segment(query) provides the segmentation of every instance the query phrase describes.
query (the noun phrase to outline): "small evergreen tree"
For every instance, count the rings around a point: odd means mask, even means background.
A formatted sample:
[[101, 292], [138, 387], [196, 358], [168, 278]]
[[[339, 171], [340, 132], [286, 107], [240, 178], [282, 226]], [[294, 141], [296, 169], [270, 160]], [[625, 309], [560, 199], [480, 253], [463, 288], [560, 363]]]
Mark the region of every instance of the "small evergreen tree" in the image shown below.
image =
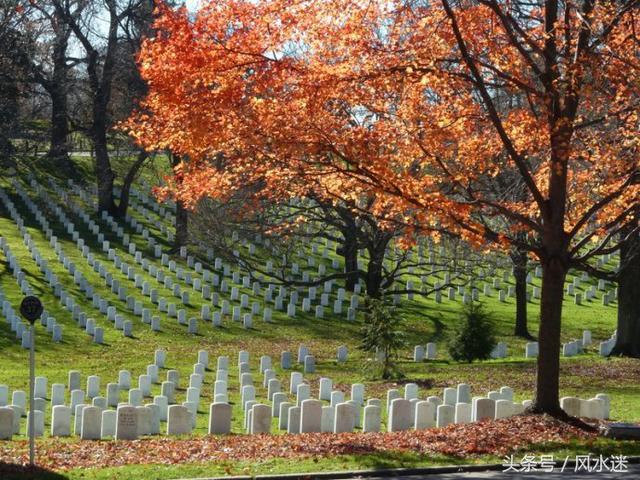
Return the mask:
[[457, 361], [464, 361], [470, 363], [476, 360], [482, 360], [490, 358], [490, 355], [496, 344], [495, 331], [493, 320], [481, 304], [472, 302], [463, 312], [457, 327], [450, 339], [449, 344], [449, 352], [452, 358]]
[[362, 331], [362, 341], [360, 347], [364, 351], [373, 354], [375, 362], [380, 362], [382, 367], [381, 378], [386, 379], [401, 376], [396, 363], [398, 356], [398, 351], [404, 344], [404, 335], [400, 327], [403, 319], [381, 299], [376, 299], [368, 297], [365, 304], [365, 321]]

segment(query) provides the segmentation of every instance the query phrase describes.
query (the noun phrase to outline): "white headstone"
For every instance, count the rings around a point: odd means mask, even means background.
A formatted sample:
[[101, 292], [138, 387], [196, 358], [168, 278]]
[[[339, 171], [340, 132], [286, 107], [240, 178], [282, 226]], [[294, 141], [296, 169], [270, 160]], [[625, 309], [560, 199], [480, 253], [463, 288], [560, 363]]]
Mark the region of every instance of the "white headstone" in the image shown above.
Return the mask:
[[329, 378], [324, 377], [319, 380], [319, 400], [325, 400], [329, 401], [331, 398], [331, 394], [333, 386], [332, 382], [333, 381]]
[[251, 421], [249, 430], [251, 434], [270, 433], [271, 425], [271, 409], [268, 405], [262, 404], [254, 404], [251, 410]]
[[351, 389], [351, 400], [355, 402], [360, 405], [363, 405], [364, 403], [365, 386], [360, 383], [355, 383], [357, 384], [352, 384]]
[[337, 404], [342, 403], [345, 401], [345, 396], [343, 392], [338, 390], [335, 390], [331, 392], [330, 399], [330, 405], [334, 408]]
[[446, 404], [442, 404], [437, 407], [436, 422], [436, 427], [444, 427], [454, 422], [455, 416], [455, 407], [451, 405]]
[[472, 406], [473, 416], [472, 421], [480, 421], [484, 419], [488, 419], [493, 420], [495, 417], [495, 400], [488, 398], [482, 398], [474, 397]]
[[364, 411], [363, 432], [380, 432], [381, 424], [381, 407], [377, 405], [366, 405]]
[[122, 405], [117, 408], [116, 427], [115, 436], [116, 440], [134, 440], [138, 438], [138, 415], [136, 407], [128, 405]]
[[321, 432], [322, 407], [322, 403], [320, 400], [312, 399], [307, 399], [301, 402], [301, 418], [300, 433]]
[[463, 424], [468, 423], [472, 421], [472, 403], [465, 403], [461, 402], [456, 404], [455, 409], [455, 424]]
[[302, 402], [305, 400], [310, 398], [310, 385], [302, 383], [298, 385], [296, 390], [297, 404], [299, 406], [301, 406]]
[[495, 401], [495, 419], [506, 418], [512, 416], [514, 411], [513, 402], [510, 400], [504, 399], [500, 399]]
[[581, 412], [581, 400], [576, 397], [562, 397], [560, 401], [561, 408], [569, 415], [575, 417], [579, 417]]
[[95, 406], [87, 406], [82, 411], [81, 439], [86, 440], [99, 440], [101, 436], [102, 409]]
[[52, 407], [59, 405], [63, 405], [65, 397], [65, 390], [66, 388], [64, 384], [54, 383], [51, 387], [51, 403]]
[[0, 409], [0, 440], [11, 440], [14, 433], [14, 410], [8, 407], [2, 406]]
[[[287, 395], [283, 392], [278, 391], [273, 393], [270, 399], [272, 402], [272, 417], [276, 418], [280, 417], [279, 416], [280, 403], [287, 401]], [[279, 381], [273, 378], [272, 381]]]
[[34, 429], [33, 427], [34, 435], [37, 437], [43, 436], [45, 427], [44, 416], [44, 412], [39, 410], [35, 410], [32, 412], [28, 412], [27, 419], [27, 432], [31, 431], [30, 430], [30, 424], [33, 420]]
[[411, 406], [410, 401], [400, 398], [396, 398], [391, 401], [391, 405], [389, 418], [388, 431], [390, 432], [407, 430], [411, 428], [413, 421], [411, 417]]
[[346, 346], [342, 345], [344, 346], [340, 346], [337, 350], [337, 361], [340, 363], [345, 362], [347, 359], [348, 354], [348, 350]]
[[414, 383], [409, 383], [405, 385], [405, 392], [404, 397], [406, 400], [410, 400], [418, 398], [418, 385]]
[[456, 403], [471, 403], [471, 399], [470, 386], [467, 384], [462, 383], [457, 385], [457, 390]]
[[284, 401], [280, 403], [279, 410], [279, 424], [278, 428], [281, 430], [288, 430], [288, 410], [294, 406], [291, 402]]
[[104, 439], [108, 437], [115, 437], [117, 418], [117, 412], [114, 410], [103, 410], [102, 413], [101, 438]]
[[210, 406], [210, 411], [209, 428], [208, 430], [209, 434], [228, 434], [231, 430], [231, 423], [232, 407], [227, 403], [212, 403]]
[[355, 409], [353, 403], [347, 402], [339, 403], [335, 408], [335, 415], [333, 432], [336, 433], [352, 432], [355, 427], [356, 422], [355, 413]]
[[168, 407], [167, 424], [167, 435], [187, 435], [192, 433], [192, 415], [188, 408], [182, 405], [172, 405]]
[[300, 427], [301, 407], [297, 406], [291, 406], [288, 410], [287, 433], [294, 434], [300, 433]]
[[51, 430], [51, 436], [71, 436], [71, 408], [64, 405], [57, 405], [52, 407]]

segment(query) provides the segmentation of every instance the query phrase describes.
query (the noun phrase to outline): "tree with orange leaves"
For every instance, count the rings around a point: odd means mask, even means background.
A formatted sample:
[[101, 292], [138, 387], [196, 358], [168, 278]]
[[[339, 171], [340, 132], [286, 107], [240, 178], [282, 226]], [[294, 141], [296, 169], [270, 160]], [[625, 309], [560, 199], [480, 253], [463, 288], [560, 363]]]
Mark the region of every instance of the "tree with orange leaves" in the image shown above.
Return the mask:
[[[185, 11], [164, 9], [156, 27], [164, 33], [144, 45], [140, 67], [151, 88], [141, 113], [130, 122], [133, 135], [149, 149], [168, 148], [191, 159], [179, 167], [183, 179], [175, 194], [191, 205], [204, 196], [218, 196], [244, 182], [260, 180], [273, 198], [300, 194], [309, 178], [315, 180], [326, 197], [357, 201], [361, 195], [376, 192], [381, 212], [390, 208], [411, 227], [406, 231], [447, 231], [479, 246], [490, 242], [497, 248], [517, 248], [538, 259], [543, 269], [537, 383], [534, 411], [562, 416], [559, 404], [559, 352], [564, 281], [570, 268], [599, 274], [594, 258], [617, 250], [638, 235], [637, 215], [639, 206], [638, 116], [640, 80], [638, 0], [611, 2], [596, 0], [442, 0], [438, 2], [327, 0], [289, 2], [284, 0], [227, 0], [206, 5], [191, 20]], [[497, 182], [510, 174], [524, 195], [507, 195]], [[224, 152], [224, 168], [211, 161]]]

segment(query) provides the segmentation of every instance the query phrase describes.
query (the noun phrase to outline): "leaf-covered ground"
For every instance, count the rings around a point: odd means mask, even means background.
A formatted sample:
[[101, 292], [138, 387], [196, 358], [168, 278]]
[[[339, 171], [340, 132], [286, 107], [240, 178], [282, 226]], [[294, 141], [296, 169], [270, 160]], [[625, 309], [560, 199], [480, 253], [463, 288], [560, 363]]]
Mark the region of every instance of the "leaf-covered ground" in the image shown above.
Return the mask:
[[[241, 435], [182, 439], [176, 438], [150, 438], [134, 441], [121, 441], [71, 442], [59, 439], [51, 439], [38, 445], [38, 465], [48, 469], [62, 471], [77, 468], [109, 467], [138, 464], [161, 464], [168, 465], [216, 461], [243, 460], [262, 461], [274, 458], [288, 458], [323, 457], [352, 454], [361, 455], [379, 452], [410, 452], [422, 454], [441, 454], [459, 457], [471, 457], [479, 455], [502, 455], [540, 443], [595, 439], [596, 435], [547, 417], [533, 416], [519, 416], [501, 420], [460, 425], [451, 425], [446, 428], [389, 433], [313, 434], [287, 435]], [[0, 460], [7, 463], [24, 464], [28, 458], [28, 442], [15, 442], [10, 445], [0, 445]]]

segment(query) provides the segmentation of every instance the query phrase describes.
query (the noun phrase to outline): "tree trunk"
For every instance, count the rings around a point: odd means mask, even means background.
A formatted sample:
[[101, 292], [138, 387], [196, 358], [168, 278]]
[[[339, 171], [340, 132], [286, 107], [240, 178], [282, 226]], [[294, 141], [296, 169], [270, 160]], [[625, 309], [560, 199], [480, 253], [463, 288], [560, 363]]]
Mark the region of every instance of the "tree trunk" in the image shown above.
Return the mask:
[[564, 283], [569, 266], [569, 258], [565, 228], [567, 193], [567, 169], [570, 153], [567, 147], [571, 141], [572, 130], [567, 126], [567, 119], [552, 117], [551, 140], [550, 174], [547, 199], [541, 207], [544, 218], [542, 237], [542, 249], [541, 262], [543, 271], [538, 340], [539, 352], [537, 362], [537, 377], [535, 398], [532, 410], [538, 413], [544, 413], [566, 420], [567, 416], [560, 407], [559, 387], [561, 326], [564, 291]]
[[67, 96], [66, 87], [62, 85], [54, 85], [49, 92], [52, 104], [50, 139], [50, 147], [47, 155], [57, 168], [68, 174], [75, 174], [75, 166], [69, 156], [68, 135], [69, 137], [68, 119]]
[[118, 213], [113, 196], [113, 188], [115, 176], [112, 170], [107, 147], [106, 126], [101, 120], [98, 124], [94, 124], [92, 134], [95, 153], [95, 165], [96, 179], [98, 191], [98, 211], [106, 211], [113, 215], [117, 215]]
[[68, 70], [66, 53], [68, 44], [69, 32], [66, 28], [56, 33], [53, 54], [53, 70], [51, 80], [44, 85], [51, 98], [51, 117], [50, 146], [48, 154], [49, 159], [53, 161], [56, 167], [61, 169], [70, 176], [76, 173], [76, 168], [69, 156], [69, 150], [68, 139], [69, 135], [68, 116]]
[[357, 232], [351, 228], [346, 228], [342, 231], [344, 238], [342, 253], [344, 257], [346, 274], [345, 285], [346, 290], [353, 292], [355, 286], [358, 282], [359, 277], [358, 266], [358, 253]]
[[374, 249], [369, 249], [369, 253], [370, 257], [367, 270], [366, 279], [367, 295], [373, 298], [380, 298], [382, 293], [381, 289], [383, 278], [383, 267], [384, 253], [385, 249], [382, 249], [382, 254], [379, 248]]
[[391, 378], [392, 376], [392, 364], [391, 353], [389, 349], [385, 349], [384, 352], [385, 358], [384, 356], [383, 365], [383, 373], [382, 375], [383, 379], [387, 380]]
[[146, 151], [142, 150], [138, 154], [137, 160], [130, 168], [124, 180], [120, 196], [120, 200], [118, 206], [118, 217], [125, 217], [128, 209], [130, 194], [130, 188], [137, 175], [137, 174], [149, 155]]
[[539, 353], [537, 363], [537, 379], [536, 392], [533, 411], [539, 413], [546, 413], [556, 416], [562, 416], [562, 411], [559, 404], [560, 341], [562, 312], [564, 289], [564, 283], [567, 270], [560, 258], [553, 256], [544, 261], [542, 266], [543, 270], [539, 335], [538, 333]]
[[[627, 243], [623, 244], [620, 253], [620, 269], [618, 275], [618, 307], [617, 330], [617, 341], [610, 355], [619, 355], [640, 358], [640, 238], [640, 234], [636, 233]], [[636, 226], [632, 224], [630, 228]]]
[[176, 202], [176, 223], [175, 228], [174, 251], [179, 251], [180, 248], [188, 244], [188, 211], [184, 206], [182, 201], [178, 200]]
[[526, 251], [516, 250], [511, 255], [514, 268], [516, 303], [516, 317], [514, 335], [529, 339], [533, 338], [528, 331], [527, 320], [527, 271], [528, 257]]
[[[188, 245], [188, 212], [181, 200], [176, 200], [176, 215], [175, 234], [173, 251], [177, 252], [182, 247]], [[172, 167], [176, 167], [180, 163], [181, 159], [178, 155], [171, 154], [170, 158]], [[175, 179], [177, 183], [181, 182], [181, 178], [177, 175]]]

